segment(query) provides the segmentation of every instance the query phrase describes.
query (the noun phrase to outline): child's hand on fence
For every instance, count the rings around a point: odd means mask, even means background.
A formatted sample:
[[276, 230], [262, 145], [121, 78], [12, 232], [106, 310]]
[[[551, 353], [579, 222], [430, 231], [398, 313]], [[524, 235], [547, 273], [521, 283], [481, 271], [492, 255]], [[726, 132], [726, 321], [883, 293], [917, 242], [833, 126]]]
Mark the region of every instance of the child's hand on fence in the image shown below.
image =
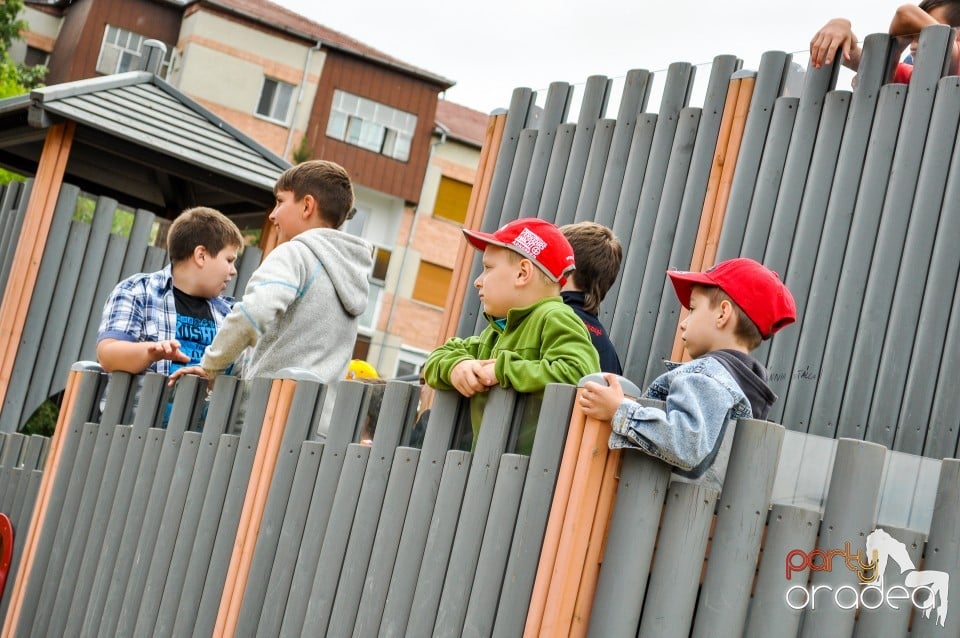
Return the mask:
[[499, 382], [496, 376], [495, 368], [496, 360], [494, 359], [488, 359], [490, 360], [481, 361], [482, 365], [480, 371], [479, 377], [481, 382], [488, 387], [492, 387], [499, 384]]
[[604, 377], [609, 385], [605, 386], [591, 381], [584, 384], [580, 394], [580, 404], [584, 413], [589, 417], [605, 421], [611, 420], [624, 398], [624, 393], [616, 374], [605, 374]]
[[184, 363], [189, 362], [190, 358], [180, 350], [181, 343], [174, 338], [169, 340], [163, 340], [155, 342], [147, 342], [147, 349], [148, 355], [153, 362], [165, 359], [176, 362]]
[[189, 374], [199, 376], [208, 380], [208, 389], [212, 389], [214, 380], [201, 366], [189, 366], [180, 368], [171, 374], [167, 385], [172, 387], [179, 378]]
[[451, 385], [461, 394], [467, 397], [471, 397], [480, 392], [488, 390], [488, 385], [484, 380], [484, 366], [488, 361], [474, 360], [464, 360], [454, 366], [451, 372], [450, 377]]

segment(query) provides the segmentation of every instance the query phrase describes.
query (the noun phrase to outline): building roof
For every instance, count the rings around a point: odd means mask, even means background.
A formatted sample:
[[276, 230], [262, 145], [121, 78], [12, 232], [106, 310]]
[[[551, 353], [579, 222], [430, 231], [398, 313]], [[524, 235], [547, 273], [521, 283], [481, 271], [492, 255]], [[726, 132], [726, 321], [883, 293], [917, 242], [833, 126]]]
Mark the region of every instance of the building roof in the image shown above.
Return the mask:
[[489, 119], [488, 115], [465, 106], [444, 100], [438, 100], [435, 119], [438, 125], [442, 126], [448, 136], [462, 142], [481, 147], [486, 137], [486, 131]]
[[34, 173], [47, 127], [59, 121], [76, 121], [77, 130], [67, 167], [67, 178], [83, 188], [93, 185], [110, 190], [125, 203], [178, 210], [189, 205], [203, 204], [228, 212], [248, 212], [268, 208], [273, 198], [273, 184], [289, 163], [250, 138], [150, 72], [135, 71], [43, 87], [23, 96], [0, 100], [0, 163], [22, 172]]
[[[363, 57], [439, 85], [443, 90], [454, 85], [455, 81], [407, 63], [367, 45], [344, 34], [324, 26], [290, 10], [267, 0], [196, 0], [202, 5], [206, 4], [247, 18], [306, 39], [319, 41], [325, 46]], [[178, 5], [188, 5], [192, 3], [169, 0]]]

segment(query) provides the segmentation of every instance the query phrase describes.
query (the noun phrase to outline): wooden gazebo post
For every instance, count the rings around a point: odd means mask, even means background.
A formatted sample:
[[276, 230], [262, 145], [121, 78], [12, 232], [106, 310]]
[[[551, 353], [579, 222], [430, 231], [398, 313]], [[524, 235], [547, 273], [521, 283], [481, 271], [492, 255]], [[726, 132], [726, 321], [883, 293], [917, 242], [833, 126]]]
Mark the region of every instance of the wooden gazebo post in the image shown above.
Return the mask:
[[45, 247], [76, 129], [76, 122], [68, 121], [51, 126], [48, 130], [35, 177], [6, 288], [0, 307], [0, 405], [3, 404], [8, 387]]

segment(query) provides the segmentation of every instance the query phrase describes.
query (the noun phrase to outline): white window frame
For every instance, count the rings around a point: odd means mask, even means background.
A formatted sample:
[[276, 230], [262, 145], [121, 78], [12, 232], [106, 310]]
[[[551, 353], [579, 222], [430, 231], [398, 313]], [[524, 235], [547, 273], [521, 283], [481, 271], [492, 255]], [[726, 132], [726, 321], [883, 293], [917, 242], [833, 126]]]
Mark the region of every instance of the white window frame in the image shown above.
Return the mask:
[[401, 345], [398, 351], [393, 377], [398, 376], [397, 371], [401, 362], [411, 364], [417, 369], [417, 373], [422, 372], [422, 368], [429, 354], [429, 352], [409, 347], [405, 345]]
[[417, 115], [335, 88], [326, 131], [327, 136], [403, 162], [409, 161], [413, 136], [417, 125]]
[[[296, 90], [296, 85], [271, 77], [265, 75], [262, 82], [261, 89], [254, 112], [256, 116], [265, 119], [285, 125], [289, 123]], [[264, 100], [264, 93], [268, 87], [268, 83], [272, 83], [274, 87], [267, 114], [260, 111], [261, 106]], [[285, 112], [281, 116], [276, 112], [282, 103], [281, 98], [282, 93], [281, 88], [287, 91]]]
[[[106, 24], [96, 65], [96, 71], [107, 75], [136, 69], [139, 63], [143, 48], [143, 44], [149, 37], [111, 24]], [[166, 78], [171, 64], [173, 49], [169, 47], [158, 71], [159, 77]]]

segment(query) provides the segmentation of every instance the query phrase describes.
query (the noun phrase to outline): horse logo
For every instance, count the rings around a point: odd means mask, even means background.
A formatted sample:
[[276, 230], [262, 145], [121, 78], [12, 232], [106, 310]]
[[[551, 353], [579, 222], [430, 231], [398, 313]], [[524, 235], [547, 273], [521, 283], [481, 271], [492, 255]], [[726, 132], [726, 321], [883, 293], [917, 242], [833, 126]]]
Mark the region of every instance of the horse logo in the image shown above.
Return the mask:
[[923, 609], [924, 617], [929, 618], [937, 599], [937, 624], [944, 626], [948, 608], [948, 597], [949, 573], [932, 570], [918, 570], [908, 555], [905, 544], [899, 541], [883, 530], [878, 528], [868, 535], [866, 541], [867, 556], [876, 562], [877, 586], [883, 590], [883, 576], [889, 558], [899, 565], [901, 575], [906, 572], [904, 586], [914, 588], [924, 588], [931, 594]]

